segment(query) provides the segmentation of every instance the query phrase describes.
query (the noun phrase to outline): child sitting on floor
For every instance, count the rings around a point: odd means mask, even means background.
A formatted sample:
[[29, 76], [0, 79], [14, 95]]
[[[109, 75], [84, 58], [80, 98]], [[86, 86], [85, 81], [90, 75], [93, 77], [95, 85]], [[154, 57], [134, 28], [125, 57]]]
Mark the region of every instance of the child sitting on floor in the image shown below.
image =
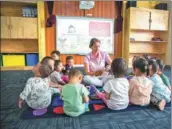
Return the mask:
[[49, 106], [51, 102], [51, 98], [54, 93], [60, 93], [60, 90], [56, 88], [53, 88], [49, 86], [49, 81], [47, 77], [50, 75], [53, 70], [54, 66], [54, 60], [50, 57], [44, 57], [37, 67], [35, 68], [37, 72], [36, 75], [36, 77], [33, 77], [29, 78], [23, 91], [22, 92], [19, 97], [18, 104], [19, 108], [22, 108], [22, 104], [24, 100], [25, 100], [29, 107], [33, 108], [34, 109], [45, 109]]
[[153, 84], [153, 88], [151, 96], [151, 101], [154, 105], [159, 106], [157, 107], [161, 110], [164, 110], [164, 108], [166, 104], [166, 103], [170, 102], [171, 92], [165, 85], [160, 77], [157, 73], [158, 69], [158, 64], [156, 62], [152, 62], [154, 63], [150, 64], [149, 68], [149, 72], [150, 80], [152, 80]]
[[70, 116], [71, 116], [75, 117], [80, 115], [84, 113], [88, 110], [88, 108], [89, 96], [88, 98], [89, 93], [87, 89], [84, 85], [80, 84], [82, 79], [82, 75], [80, 71], [75, 69], [72, 69], [69, 73], [69, 83], [63, 87], [61, 94], [62, 99], [64, 102], [64, 113]]
[[169, 80], [167, 76], [164, 74], [163, 73], [164, 66], [162, 60], [158, 59], [156, 60], [158, 65], [159, 65], [159, 68], [157, 73], [161, 78], [164, 84], [171, 90], [171, 85]]
[[60, 60], [56, 60], [55, 63], [54, 67], [55, 67], [54, 71], [51, 73], [50, 78], [51, 82], [58, 84], [65, 85], [66, 83], [64, 79], [63, 81], [63, 76], [62, 72], [63, 66], [62, 62]]
[[51, 52], [51, 57], [55, 60], [60, 60], [60, 52], [56, 50]]
[[64, 70], [62, 71], [65, 75], [68, 74], [73, 67], [74, 63], [74, 58], [71, 56], [67, 56], [66, 59], [66, 65], [64, 66]]
[[94, 86], [90, 86], [95, 89], [96, 93], [97, 96], [104, 101], [105, 105], [106, 103], [108, 107], [109, 108], [113, 110], [121, 110], [127, 108], [127, 107], [129, 103], [129, 99], [128, 95], [129, 89], [129, 85], [128, 81], [125, 77], [125, 75], [127, 71], [127, 66], [126, 61], [122, 58], [118, 58], [114, 59], [111, 65], [111, 69], [114, 76], [113, 79], [110, 80], [104, 85], [103, 90], [104, 88], [104, 93], [99, 92]]
[[148, 68], [148, 63], [145, 59], [141, 58], [138, 59], [133, 62], [133, 69], [135, 76], [130, 80], [130, 84], [129, 95], [130, 103], [137, 105], [139, 105], [144, 106], [149, 104], [150, 102], [150, 97], [152, 90], [153, 85], [152, 81], [149, 80], [146, 76], [146, 75]]

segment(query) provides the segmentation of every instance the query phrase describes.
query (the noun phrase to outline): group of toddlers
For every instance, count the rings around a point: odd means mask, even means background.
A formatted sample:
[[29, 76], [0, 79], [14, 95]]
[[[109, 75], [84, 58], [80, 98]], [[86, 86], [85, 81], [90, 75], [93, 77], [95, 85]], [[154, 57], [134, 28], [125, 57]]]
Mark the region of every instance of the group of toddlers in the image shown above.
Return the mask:
[[[147, 106], [151, 103], [157, 106], [160, 110], [164, 110], [165, 105], [170, 102], [171, 98], [171, 87], [170, 83], [168, 79], [163, 73], [163, 64], [160, 59], [154, 60], [148, 60], [143, 57], [134, 57], [132, 65], [133, 69], [132, 74], [128, 79], [127, 70], [127, 65], [126, 61], [122, 58], [117, 58], [113, 60], [111, 64], [109, 73], [107, 76], [108, 80], [104, 83], [103, 88], [103, 92], [100, 92], [94, 85], [88, 86], [93, 90], [95, 94], [98, 98], [103, 100], [107, 107], [113, 110], [120, 110], [125, 109], [131, 104], [143, 106]], [[88, 111], [89, 99], [89, 95], [90, 93], [88, 89], [83, 83], [83, 76], [80, 70], [73, 68], [74, 63], [74, 59], [71, 55], [66, 58], [66, 65], [63, 66], [62, 62], [59, 60], [60, 55], [60, 51], [53, 51], [50, 58], [49, 56], [43, 58], [41, 62], [40, 62], [33, 68], [33, 72], [35, 76], [28, 79], [26, 84], [24, 90], [20, 93], [18, 103], [20, 109], [24, 100], [30, 107], [35, 110], [46, 109], [51, 103], [53, 94], [59, 94], [64, 102], [63, 108], [65, 114], [71, 116], [75, 117], [80, 115]]]

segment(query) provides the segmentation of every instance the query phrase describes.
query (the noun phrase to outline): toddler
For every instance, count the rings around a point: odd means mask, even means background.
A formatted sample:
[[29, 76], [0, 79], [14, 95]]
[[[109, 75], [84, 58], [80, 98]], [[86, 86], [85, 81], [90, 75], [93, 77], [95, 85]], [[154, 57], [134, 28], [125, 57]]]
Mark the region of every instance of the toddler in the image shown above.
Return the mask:
[[128, 95], [129, 89], [129, 85], [128, 81], [125, 77], [126, 71], [127, 73], [127, 68], [126, 61], [122, 58], [118, 58], [114, 59], [111, 65], [111, 69], [114, 76], [113, 79], [110, 80], [106, 82], [103, 88], [104, 89], [104, 93], [99, 92], [93, 85], [92, 88], [94, 88], [96, 92], [96, 95], [106, 103], [108, 107], [109, 108], [113, 110], [121, 110], [127, 108], [127, 107], [129, 103], [129, 99]]
[[34, 109], [43, 109], [47, 108], [50, 104], [51, 102], [51, 98], [54, 93], [60, 93], [59, 89], [50, 87], [49, 85], [49, 81], [47, 77], [50, 75], [53, 70], [54, 64], [54, 60], [50, 57], [44, 57], [37, 67], [35, 68], [37, 73], [36, 72], [36, 76], [34, 77], [29, 78], [23, 91], [22, 92], [19, 96], [18, 104], [19, 108], [22, 108], [22, 104], [24, 100], [25, 100], [29, 107], [33, 108]]
[[74, 62], [74, 58], [71, 56], [67, 56], [66, 59], [66, 65], [64, 66], [64, 70], [62, 71], [64, 74], [68, 74], [71, 69], [73, 68]]
[[130, 84], [129, 95], [130, 103], [137, 105], [139, 105], [144, 106], [149, 104], [150, 102], [150, 97], [152, 90], [153, 85], [152, 81], [149, 80], [146, 76], [146, 75], [148, 68], [148, 63], [145, 59], [141, 58], [138, 59], [133, 62], [133, 69], [135, 76], [130, 80]]
[[65, 85], [66, 83], [63, 79], [62, 68], [63, 70], [63, 65], [61, 61], [60, 60], [56, 60], [55, 62], [55, 66], [54, 64], [55, 68], [54, 71], [51, 73], [50, 78], [51, 82], [58, 84]]
[[64, 102], [64, 113], [70, 116], [71, 116], [75, 117], [80, 115], [84, 113], [88, 110], [88, 108], [89, 96], [88, 98], [89, 93], [87, 89], [84, 85], [80, 84], [82, 79], [82, 75], [80, 71], [75, 69], [72, 69], [69, 73], [69, 83], [63, 87], [61, 95]]
[[165, 85], [160, 77], [157, 73], [159, 68], [157, 63], [154, 61], [153, 63], [149, 65], [149, 72], [150, 80], [152, 80], [153, 84], [153, 88], [151, 96], [151, 102], [155, 105], [157, 105], [160, 110], [164, 110], [165, 104], [169, 102], [170, 102], [171, 92], [168, 88], [166, 85], [165, 87]]
[[161, 78], [164, 84], [171, 90], [171, 85], [169, 80], [167, 76], [164, 74], [163, 73], [164, 66], [162, 60], [158, 59], [156, 60], [158, 65], [159, 65], [159, 68], [157, 73]]

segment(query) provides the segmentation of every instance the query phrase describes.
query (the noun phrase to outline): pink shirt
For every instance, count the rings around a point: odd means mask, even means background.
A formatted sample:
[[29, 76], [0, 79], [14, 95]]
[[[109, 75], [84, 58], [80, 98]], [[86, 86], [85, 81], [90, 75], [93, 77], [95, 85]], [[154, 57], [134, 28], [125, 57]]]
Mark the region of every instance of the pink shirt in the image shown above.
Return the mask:
[[89, 66], [89, 71], [87, 72], [94, 72], [98, 70], [102, 70], [105, 69], [105, 62], [108, 62], [109, 55], [107, 53], [103, 52], [100, 51], [97, 57], [95, 57], [92, 53], [91, 51], [88, 55], [86, 55], [84, 59], [84, 63], [88, 64]]
[[133, 77], [130, 81], [129, 96], [130, 102], [133, 104], [138, 105], [142, 105], [140, 106], [146, 105], [150, 103], [150, 97], [152, 90], [153, 85], [152, 81], [150, 81], [147, 77], [143, 76], [137, 76]]

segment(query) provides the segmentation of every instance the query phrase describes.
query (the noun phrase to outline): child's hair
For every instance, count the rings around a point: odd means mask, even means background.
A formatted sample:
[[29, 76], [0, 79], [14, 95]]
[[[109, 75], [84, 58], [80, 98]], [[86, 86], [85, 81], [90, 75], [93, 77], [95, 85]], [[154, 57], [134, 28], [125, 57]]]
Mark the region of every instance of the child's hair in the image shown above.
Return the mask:
[[40, 63], [43, 65], [48, 65], [48, 61], [51, 60], [53, 60], [53, 58], [49, 56], [47, 56], [43, 58]]
[[154, 59], [149, 59], [148, 61], [148, 65], [151, 65], [155, 62], [157, 61]]
[[159, 67], [157, 63], [158, 62], [154, 62], [150, 65], [152, 66], [152, 70], [155, 74], [157, 72]]
[[57, 67], [61, 62], [60, 60], [56, 60], [54, 65], [55, 67], [56, 69]]
[[52, 72], [53, 71], [51, 66], [47, 64], [48, 65], [41, 65], [39, 69], [40, 75], [42, 78], [45, 78], [49, 76]]
[[133, 56], [132, 62], [132, 66], [134, 62], [140, 58], [142, 57], [139, 56]]
[[116, 78], [120, 77], [120, 75], [125, 75], [127, 71], [127, 66], [126, 61], [122, 58], [118, 58], [114, 59], [111, 65], [112, 72]]
[[59, 56], [60, 56], [60, 51], [55, 50], [50, 53], [52, 54], [50, 55], [55, 54]]
[[140, 70], [140, 72], [144, 73], [147, 72], [148, 68], [148, 63], [144, 58], [140, 58], [136, 60], [135, 60], [133, 64], [133, 68], [136, 68]]
[[71, 69], [69, 73], [69, 78], [73, 78], [71, 77], [82, 75], [81, 71], [76, 69]]
[[161, 59], [157, 59], [156, 61], [159, 66], [159, 68], [162, 72], [164, 68], [164, 66], [163, 61]]
[[73, 59], [74, 59], [73, 56], [67, 56], [66, 59], [66, 61]]
[[90, 48], [97, 42], [101, 43], [100, 42], [100, 40], [96, 38], [92, 38], [90, 41], [89, 48]]
[[47, 77], [52, 73], [53, 69], [49, 64], [49, 60], [53, 60], [54, 62], [53, 58], [52, 58], [48, 56], [47, 56], [43, 58], [40, 63], [41, 65], [39, 69], [40, 74], [42, 78], [46, 78]]

